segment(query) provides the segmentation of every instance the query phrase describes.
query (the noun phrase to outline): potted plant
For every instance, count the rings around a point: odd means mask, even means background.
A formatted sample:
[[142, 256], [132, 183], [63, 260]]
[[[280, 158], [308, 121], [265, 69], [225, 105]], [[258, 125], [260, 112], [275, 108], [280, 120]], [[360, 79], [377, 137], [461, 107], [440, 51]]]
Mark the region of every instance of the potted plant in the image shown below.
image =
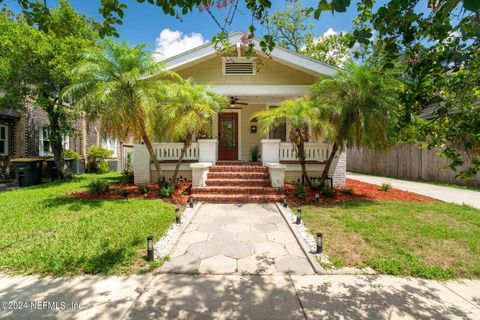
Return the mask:
[[251, 161], [256, 162], [259, 160], [260, 156], [259, 148], [258, 145], [253, 145], [250, 149], [250, 155]]

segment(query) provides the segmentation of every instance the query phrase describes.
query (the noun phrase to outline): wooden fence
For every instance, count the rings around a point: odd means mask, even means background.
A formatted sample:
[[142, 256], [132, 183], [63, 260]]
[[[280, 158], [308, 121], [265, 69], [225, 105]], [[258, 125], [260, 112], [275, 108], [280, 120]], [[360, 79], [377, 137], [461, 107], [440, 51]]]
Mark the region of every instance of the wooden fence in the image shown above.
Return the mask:
[[480, 174], [477, 174], [473, 180], [465, 181], [455, 177], [456, 173], [448, 167], [449, 161], [448, 159], [438, 156], [434, 150], [423, 149], [415, 145], [400, 145], [389, 149], [387, 152], [379, 152], [364, 148], [359, 149], [355, 148], [349, 149], [347, 153], [347, 171], [377, 175], [392, 177], [449, 183], [461, 185], [480, 186]]

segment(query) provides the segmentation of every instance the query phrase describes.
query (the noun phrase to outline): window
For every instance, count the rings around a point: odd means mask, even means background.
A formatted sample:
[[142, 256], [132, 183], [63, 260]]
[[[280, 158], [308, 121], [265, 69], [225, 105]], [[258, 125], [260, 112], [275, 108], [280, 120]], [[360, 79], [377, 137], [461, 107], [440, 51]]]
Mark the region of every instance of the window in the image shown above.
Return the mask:
[[[280, 139], [282, 143], [287, 141], [287, 125], [285, 122], [277, 127], [269, 131], [269, 139]], [[276, 106], [270, 106], [269, 109], [272, 109], [278, 107]]]
[[[39, 128], [39, 155], [42, 156], [47, 156], [52, 154], [50, 138], [49, 136], [50, 134], [50, 130], [48, 126], [43, 126]], [[62, 142], [64, 150], [69, 148], [69, 140], [70, 140], [68, 135], [64, 135], [62, 138]]]
[[253, 60], [245, 58], [223, 58], [223, 75], [256, 75], [256, 69]]
[[0, 154], [3, 155], [8, 155], [8, 127], [5, 125], [0, 125]]
[[111, 150], [112, 152], [112, 156], [115, 157], [117, 156], [117, 152], [118, 140], [116, 139], [107, 137], [102, 140], [102, 147], [108, 150]]

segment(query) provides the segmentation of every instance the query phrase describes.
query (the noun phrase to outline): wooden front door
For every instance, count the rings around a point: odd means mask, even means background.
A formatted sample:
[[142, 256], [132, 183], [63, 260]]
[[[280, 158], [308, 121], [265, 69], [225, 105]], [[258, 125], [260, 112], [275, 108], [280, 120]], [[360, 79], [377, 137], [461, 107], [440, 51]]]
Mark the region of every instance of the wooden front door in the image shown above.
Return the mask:
[[218, 118], [218, 129], [219, 151], [219, 160], [238, 160], [238, 113], [219, 113]]

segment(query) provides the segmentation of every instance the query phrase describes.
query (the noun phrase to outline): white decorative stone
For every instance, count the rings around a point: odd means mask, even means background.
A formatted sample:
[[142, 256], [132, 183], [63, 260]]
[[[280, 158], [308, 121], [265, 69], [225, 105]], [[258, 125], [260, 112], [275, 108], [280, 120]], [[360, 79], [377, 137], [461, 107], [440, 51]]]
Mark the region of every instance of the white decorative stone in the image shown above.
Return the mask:
[[189, 165], [192, 170], [192, 186], [195, 187], [203, 187], [205, 186], [205, 182], [207, 179], [209, 168], [212, 164], [211, 162], [201, 162], [197, 163], [193, 163]]
[[279, 139], [263, 139], [260, 141], [261, 147], [261, 156], [262, 162], [265, 166], [266, 163], [279, 163], [280, 155], [280, 146], [281, 140]]

